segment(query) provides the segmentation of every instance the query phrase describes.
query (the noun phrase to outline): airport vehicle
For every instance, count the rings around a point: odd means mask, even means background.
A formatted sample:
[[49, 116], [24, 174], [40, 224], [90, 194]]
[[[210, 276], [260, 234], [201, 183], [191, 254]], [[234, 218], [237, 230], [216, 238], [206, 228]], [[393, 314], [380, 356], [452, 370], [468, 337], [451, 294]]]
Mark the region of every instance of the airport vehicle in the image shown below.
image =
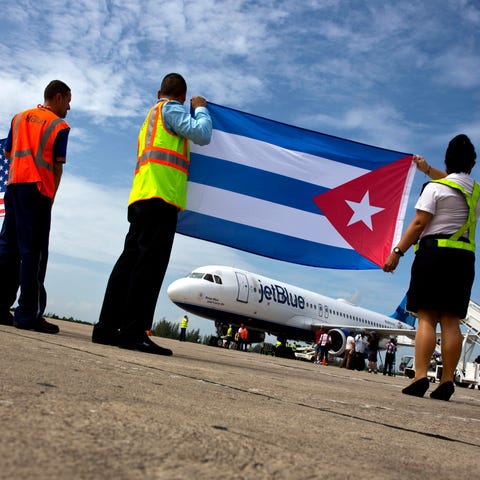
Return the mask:
[[315, 348], [312, 346], [307, 346], [305, 347], [297, 347], [297, 349], [295, 352], [295, 358], [301, 360], [312, 362], [315, 360], [316, 353], [315, 355]]
[[[415, 378], [414, 361], [414, 355], [404, 355], [401, 360], [399, 367], [399, 372], [404, 373], [404, 375], [411, 379]], [[441, 373], [441, 364], [434, 358], [432, 358], [427, 373], [427, 377], [430, 382], [434, 383], [440, 379]]]
[[402, 335], [413, 338], [415, 334], [414, 323], [415, 319], [407, 313], [401, 304], [391, 316], [385, 315], [362, 308], [342, 299], [335, 299], [257, 274], [231, 267], [214, 265], [197, 268], [186, 277], [175, 281], [169, 285], [167, 292], [171, 300], [182, 309], [192, 313], [215, 321], [218, 337], [223, 336], [229, 323], [236, 326], [243, 324], [248, 328], [250, 343], [263, 342], [265, 332], [276, 336], [280, 339], [290, 339], [312, 344], [315, 340], [315, 332], [322, 328], [327, 329], [332, 339], [331, 355], [341, 355], [345, 349], [346, 339], [349, 331], [374, 331], [382, 338], [381, 347], [391, 336]]

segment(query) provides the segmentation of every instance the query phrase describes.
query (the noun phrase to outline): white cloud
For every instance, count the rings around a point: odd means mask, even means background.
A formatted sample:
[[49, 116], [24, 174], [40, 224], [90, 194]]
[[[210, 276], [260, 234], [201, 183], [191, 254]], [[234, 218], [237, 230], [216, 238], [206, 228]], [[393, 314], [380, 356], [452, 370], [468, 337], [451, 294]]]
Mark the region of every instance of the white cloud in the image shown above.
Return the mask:
[[407, 145], [411, 145], [412, 141], [411, 135], [412, 131], [410, 121], [404, 118], [402, 113], [395, 110], [393, 106], [385, 104], [372, 104], [372, 105], [348, 109], [344, 112], [337, 111], [333, 114], [319, 114], [302, 117], [298, 120], [305, 124], [314, 125], [316, 129], [330, 133], [343, 132], [349, 139], [390, 149], [403, 151]]
[[125, 189], [106, 187], [66, 173], [63, 177], [54, 205], [52, 216], [52, 228], [50, 246], [52, 252], [77, 259], [108, 263], [112, 263], [120, 253], [123, 246], [124, 237], [128, 228], [126, 217], [126, 207], [129, 191]]

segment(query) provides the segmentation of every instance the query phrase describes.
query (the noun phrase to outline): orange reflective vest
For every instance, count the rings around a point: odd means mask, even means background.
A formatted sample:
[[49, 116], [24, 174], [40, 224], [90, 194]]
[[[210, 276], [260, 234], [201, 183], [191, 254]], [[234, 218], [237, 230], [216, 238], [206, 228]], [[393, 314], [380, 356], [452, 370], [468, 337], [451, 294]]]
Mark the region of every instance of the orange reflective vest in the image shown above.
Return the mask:
[[248, 330], [245, 328], [244, 327], [240, 333], [240, 337], [245, 341], [249, 340], [248, 339]]
[[9, 154], [10, 164], [8, 184], [23, 183], [36, 183], [40, 193], [50, 198], [55, 196], [53, 146], [59, 131], [70, 128], [67, 122], [59, 117], [48, 108], [38, 107], [16, 114], [12, 121], [12, 148]]
[[186, 209], [186, 189], [190, 162], [189, 153], [189, 140], [168, 131], [164, 123], [162, 108], [166, 101], [161, 101], [152, 107], [148, 113], [139, 133], [137, 153], [137, 160], [133, 184], [128, 203], [128, 206], [137, 201], [155, 198], [160, 198], [182, 210]]

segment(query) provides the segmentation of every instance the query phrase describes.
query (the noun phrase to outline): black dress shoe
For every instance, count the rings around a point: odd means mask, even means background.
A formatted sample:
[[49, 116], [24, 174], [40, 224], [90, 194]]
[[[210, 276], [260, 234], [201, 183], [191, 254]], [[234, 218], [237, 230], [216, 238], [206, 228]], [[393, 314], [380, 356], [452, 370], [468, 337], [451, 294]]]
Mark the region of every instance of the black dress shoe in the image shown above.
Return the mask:
[[402, 388], [402, 393], [408, 395], [420, 397], [423, 397], [428, 389], [430, 383], [427, 377], [424, 377], [412, 383], [403, 389]]
[[449, 401], [450, 397], [451, 397], [455, 390], [454, 385], [452, 381], [442, 383], [430, 394], [430, 398], [435, 399], [447, 401]]
[[171, 350], [161, 347], [152, 341], [150, 339], [146, 334], [145, 336], [135, 342], [127, 343], [121, 342], [118, 346], [125, 349], [141, 351], [141, 352], [159, 355], [170, 356], [174, 353]]
[[26, 330], [31, 330], [42, 333], [51, 334], [55, 334], [59, 332], [59, 328], [58, 326], [47, 321], [42, 317], [41, 317], [25, 322], [19, 322], [13, 321], [13, 324], [16, 328]]

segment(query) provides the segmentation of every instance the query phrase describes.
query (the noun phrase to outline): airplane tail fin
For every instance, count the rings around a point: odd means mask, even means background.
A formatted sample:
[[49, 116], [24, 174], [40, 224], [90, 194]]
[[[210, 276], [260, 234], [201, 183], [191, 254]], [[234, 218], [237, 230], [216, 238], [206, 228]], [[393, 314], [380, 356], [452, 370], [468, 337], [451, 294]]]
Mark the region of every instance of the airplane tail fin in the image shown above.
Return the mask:
[[390, 317], [396, 319], [413, 327], [415, 327], [416, 322], [416, 318], [410, 313], [406, 310], [406, 302], [407, 298], [406, 294], [393, 314], [391, 314]]

